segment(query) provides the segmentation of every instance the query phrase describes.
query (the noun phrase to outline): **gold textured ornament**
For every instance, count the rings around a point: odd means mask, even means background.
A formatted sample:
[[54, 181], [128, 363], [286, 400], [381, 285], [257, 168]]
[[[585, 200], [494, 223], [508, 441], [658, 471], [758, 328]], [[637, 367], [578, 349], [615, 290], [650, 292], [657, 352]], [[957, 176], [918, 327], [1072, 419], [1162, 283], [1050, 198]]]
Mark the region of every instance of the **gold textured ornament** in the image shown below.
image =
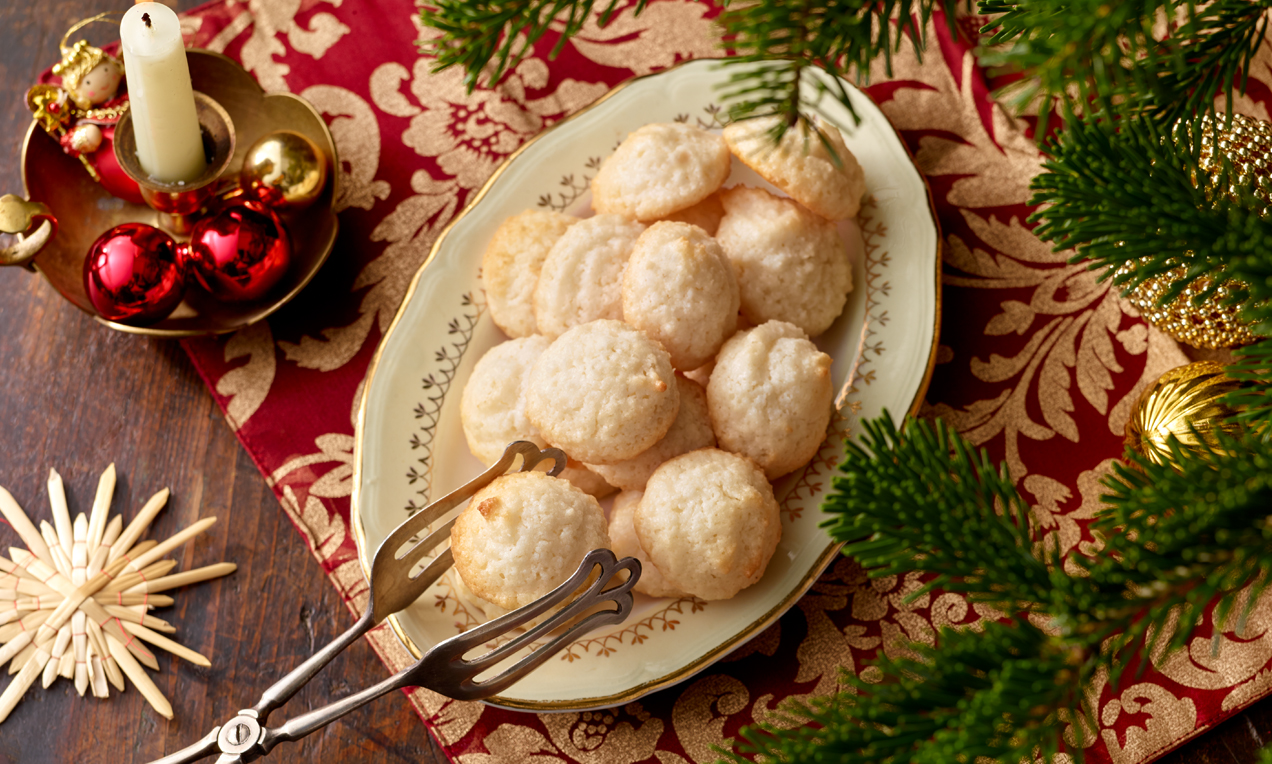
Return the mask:
[[48, 485], [53, 524], [43, 520], [38, 530], [7, 490], [0, 488], [0, 513], [28, 548], [9, 548], [10, 559], [0, 556], [0, 665], [10, 663], [11, 680], [0, 695], [0, 722], [4, 721], [38, 677], [47, 689], [59, 676], [72, 679], [79, 695], [91, 690], [94, 697], [107, 698], [110, 685], [123, 692], [127, 677], [159, 714], [172, 719], [172, 707], [142, 667], [160, 668], [150, 645], [207, 668], [207, 658], [165, 636], [176, 629], [147, 611], [174, 601], [162, 591], [228, 574], [237, 568], [233, 563], [221, 563], [170, 575], [177, 562], [159, 559], [212, 525], [216, 518], [203, 519], [160, 543], [139, 539], [169, 497], [167, 488], [154, 495], [125, 528], [120, 517], [107, 518], [117, 477], [113, 463], [101, 476], [90, 515], [70, 518], [62, 478], [51, 470]]
[[[1193, 298], [1211, 288], [1211, 277], [1197, 279], [1172, 301], [1159, 307], [1157, 300], [1186, 272], [1182, 266], [1163, 275], [1144, 281], [1125, 296], [1148, 322], [1178, 341], [1197, 348], [1214, 349], [1247, 345], [1260, 339], [1237, 316], [1240, 306], [1221, 304], [1240, 283], [1233, 280], [1222, 282], [1215, 295], [1199, 306], [1192, 304]], [[1225, 131], [1218, 120], [1204, 115], [1198, 168], [1201, 177], [1194, 176], [1193, 181], [1203, 186], [1208, 196], [1219, 193], [1236, 198], [1242, 188], [1251, 191], [1266, 204], [1272, 204], [1272, 124], [1242, 115], [1233, 115], [1231, 126]], [[1226, 186], [1220, 187], [1215, 183], [1225, 158], [1231, 163], [1232, 171]], [[1116, 274], [1123, 275], [1130, 271], [1124, 265]], [[1176, 125], [1176, 131], [1188, 129], [1183, 123]], [[1266, 206], [1262, 214], [1270, 214]], [[1220, 270], [1214, 278], [1222, 278]]]
[[327, 175], [327, 163], [321, 151], [310, 139], [294, 131], [281, 130], [265, 134], [247, 150], [240, 176], [240, 186], [247, 195], [281, 212], [303, 208], [316, 200], [325, 188]]
[[1139, 398], [1126, 425], [1126, 445], [1156, 464], [1170, 464], [1174, 462], [1169, 445], [1171, 437], [1177, 438], [1182, 448], [1187, 451], [1203, 451], [1203, 445], [1215, 446], [1217, 431], [1235, 435], [1244, 427], [1228, 420], [1236, 411], [1221, 401], [1224, 395], [1239, 388], [1239, 383], [1227, 376], [1223, 365], [1212, 361], [1199, 361], [1168, 371]]

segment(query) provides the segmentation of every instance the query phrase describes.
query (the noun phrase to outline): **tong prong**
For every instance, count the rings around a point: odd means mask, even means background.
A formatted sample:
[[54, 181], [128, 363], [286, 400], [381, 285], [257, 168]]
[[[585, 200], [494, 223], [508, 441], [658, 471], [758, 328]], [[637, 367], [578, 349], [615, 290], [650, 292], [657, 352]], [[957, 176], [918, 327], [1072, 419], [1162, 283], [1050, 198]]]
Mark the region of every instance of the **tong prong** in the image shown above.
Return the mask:
[[[428, 586], [420, 586], [421, 576], [414, 579], [396, 573], [402, 570], [404, 556], [413, 555], [415, 560], [449, 537], [449, 525], [440, 528], [421, 540], [411, 544], [412, 539], [495, 480], [507, 473], [519, 456], [522, 460], [519, 471], [530, 471], [544, 460], [551, 459], [554, 465], [548, 474], [556, 476], [564, 469], [567, 461], [564, 453], [555, 448], [539, 449], [533, 442], [516, 441], [508, 445], [501, 459], [475, 479], [434, 502], [404, 522], [382, 542], [374, 557], [371, 569], [373, 621], [378, 623], [388, 616], [409, 606]], [[413, 562], [405, 565], [407, 571], [414, 566]]]
[[532, 469], [545, 459], [554, 459], [552, 475], [564, 468], [566, 457], [557, 449], [540, 450], [532, 442], [518, 441], [509, 445], [500, 461], [474, 480], [430, 505], [401, 525], [378, 548], [372, 566], [369, 608], [359, 620], [338, 638], [327, 645], [266, 690], [253, 709], [263, 723], [272, 711], [281, 706], [333, 658], [387, 616], [410, 605], [454, 563], [448, 547], [414, 577], [407, 575], [422, 556], [449, 538], [453, 518], [401, 554], [397, 553], [409, 540], [508, 470], [519, 455], [522, 459], [522, 470]]
[[422, 585], [426, 589], [438, 580], [453, 564], [453, 557], [452, 550], [448, 547], [426, 566], [424, 570], [413, 579], [417, 585]]
[[[427, 686], [447, 696], [464, 700], [488, 697], [513, 684], [578, 636], [602, 624], [622, 622], [634, 605], [631, 590], [640, 574], [640, 562], [634, 558], [618, 560], [608, 548], [590, 551], [570, 578], [545, 596], [528, 605], [438, 644], [425, 655], [416, 667], [422, 676], [427, 676]], [[562, 609], [504, 645], [471, 660], [464, 660], [464, 654], [488, 641], [535, 618], [576, 593], [598, 565], [601, 569], [599, 575], [578, 598]], [[558, 628], [577, 616], [606, 601], [612, 601], [618, 607], [590, 614], [498, 675], [478, 683], [477, 676], [543, 635]], [[621, 571], [629, 575], [617, 585], [607, 587]]]

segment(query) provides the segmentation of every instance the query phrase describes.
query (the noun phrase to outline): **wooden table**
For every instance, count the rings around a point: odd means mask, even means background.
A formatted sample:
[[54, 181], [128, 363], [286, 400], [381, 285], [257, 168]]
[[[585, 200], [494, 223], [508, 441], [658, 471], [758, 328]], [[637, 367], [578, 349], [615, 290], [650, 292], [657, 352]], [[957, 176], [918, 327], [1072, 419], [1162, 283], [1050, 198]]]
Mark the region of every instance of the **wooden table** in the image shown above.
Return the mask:
[[[67, 483], [71, 512], [89, 511], [99, 473], [113, 460], [120, 474], [114, 508], [130, 519], [155, 490], [170, 486], [173, 498], [152, 527], [150, 538], [163, 538], [203, 517], [218, 516], [218, 524], [171, 555], [185, 569], [223, 560], [238, 563], [239, 571], [226, 578], [176, 591], [176, 605], [156, 613], [176, 625], [178, 641], [208, 656], [213, 666], [204, 670], [159, 652], [161, 671], [151, 674], [176, 711], [172, 722], [154, 713], [134, 687], [107, 700], [77, 697], [71, 682], [62, 679], [45, 691], [37, 683], [0, 729], [0, 764], [59, 762], [143, 763], [192, 743], [256, 699], [266, 687], [354, 621], [229, 428], [178, 343], [121, 334], [105, 328], [61, 298], [43, 279], [18, 268], [0, 268], [0, 471], [0, 481], [34, 518], [50, 517], [45, 484], [50, 466], [58, 469]], [[6, 4], [0, 12], [1, 134], [0, 192], [21, 193], [19, 146], [30, 121], [23, 95], [40, 71], [58, 60], [57, 42], [72, 23], [101, 11], [127, 9], [124, 0], [56, 0], [40, 3]], [[446, 761], [404, 698], [393, 693], [299, 742], [280, 746], [268, 761]], [[280, 720], [372, 683], [388, 673], [367, 645], [361, 641], [346, 651], [275, 716]], [[14, 532], [0, 524], [0, 549], [20, 544]], [[104, 26], [89, 39], [106, 42], [118, 36]], [[180, 0], [178, 10], [198, 3]]]
[[[158, 613], [178, 626], [178, 640], [212, 659], [211, 669], [201, 669], [161, 653], [156, 682], [175, 707], [173, 722], [156, 715], [133, 687], [104, 701], [76, 697], [72, 684], [62, 679], [47, 691], [35, 686], [0, 729], [0, 764], [52, 762], [146, 762], [191, 743], [254, 699], [274, 680], [352, 623], [351, 617], [293, 529], [177, 343], [121, 334], [103, 327], [61, 298], [43, 279], [19, 269], [0, 269], [0, 460], [0, 481], [36, 519], [49, 516], [45, 483], [50, 466], [58, 469], [66, 480], [72, 512], [88, 512], [99, 473], [113, 460], [120, 475], [114, 508], [130, 518], [151, 493], [168, 485], [173, 499], [152, 528], [151, 538], [163, 538], [201, 517], [218, 516], [218, 525], [174, 553], [181, 570], [227, 559], [240, 566], [230, 577], [177, 591], [175, 605]], [[58, 60], [57, 42], [71, 23], [104, 10], [123, 10], [124, 0], [51, 0], [41, 3], [9, 4], [0, 12], [1, 134], [0, 192], [21, 192], [19, 147], [30, 120], [23, 95], [40, 71]], [[402, 696], [379, 700], [298, 743], [280, 746], [269, 761], [446, 761]], [[1169, 763], [1244, 764], [1255, 761], [1259, 741], [1272, 739], [1272, 700], [1266, 700], [1163, 760]], [[367, 685], [387, 673], [368, 647], [361, 642], [351, 647], [277, 715], [281, 719]], [[0, 525], [0, 548], [19, 543], [14, 533]], [[197, 5], [193, 0], [170, 3], [180, 11]], [[109, 29], [90, 38], [109, 40]]]

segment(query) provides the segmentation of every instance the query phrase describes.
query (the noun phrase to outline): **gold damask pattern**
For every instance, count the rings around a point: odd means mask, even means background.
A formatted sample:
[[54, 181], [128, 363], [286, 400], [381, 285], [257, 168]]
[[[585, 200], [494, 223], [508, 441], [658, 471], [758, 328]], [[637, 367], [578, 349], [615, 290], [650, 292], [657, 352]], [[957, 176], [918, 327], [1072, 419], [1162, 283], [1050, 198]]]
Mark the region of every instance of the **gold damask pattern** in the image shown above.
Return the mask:
[[[553, 61], [537, 48], [502, 85], [466, 92], [456, 73], [434, 74], [415, 46], [421, 35], [411, 0], [352, 3], [336, 0], [226, 0], [206, 6], [182, 22], [191, 42], [240, 59], [269, 90], [300, 92], [325, 114], [339, 149], [340, 250], [296, 307], [229, 339], [187, 341], [186, 348], [328, 576], [351, 606], [359, 608], [367, 595], [348, 522], [354, 410], [369, 358], [438, 234], [507, 154], [533, 135], [626, 79], [688, 58], [718, 55], [713, 7], [688, 0], [655, 1], [639, 18], [625, 11], [607, 28], [592, 24]], [[891, 75], [876, 65], [868, 90], [902, 134], [931, 185], [945, 234], [946, 302], [939, 367], [923, 414], [944, 416], [996, 458], [1005, 459], [1027, 498], [1044, 541], [1071, 553], [1093, 551], [1086, 526], [1100, 509], [1099, 482], [1120, 452], [1121, 431], [1136, 396], [1161, 373], [1185, 361], [1173, 342], [1149, 327], [1111, 290], [1036, 238], [1028, 222], [1028, 185], [1042, 159], [1028, 127], [989, 101], [986, 80], [966, 41], [953, 41], [939, 16], [926, 31], [930, 46], [921, 60], [907, 48], [894, 57]], [[840, 689], [840, 667], [872, 677], [864, 662], [877, 653], [903, 655], [910, 640], [931, 645], [940, 626], [968, 628], [996, 615], [939, 591], [910, 601], [922, 581], [913, 576], [869, 579], [853, 561], [840, 558], [788, 615], [707, 672], [665, 692], [604, 712], [530, 715], [450, 700], [422, 689], [410, 699], [454, 759], [464, 764], [546, 762], [683, 764], [716, 760], [713, 749], [753, 720], [770, 719], [784, 698], [804, 699]], [[1143, 762], [1272, 690], [1272, 603], [1260, 602], [1241, 630], [1216, 634], [1206, 621], [1185, 651], [1153, 657], [1150, 672], [1120, 688], [1101, 678], [1086, 689], [1094, 718], [1074, 721], [1065, 738], [1091, 761]], [[1261, 85], [1236, 101], [1238, 111], [1267, 121], [1272, 49], [1264, 45], [1250, 64], [1250, 77]], [[412, 660], [391, 631], [381, 628], [369, 639], [391, 669]], [[866, 287], [886, 289], [888, 276], [869, 267]], [[869, 383], [871, 355], [866, 353], [854, 382]], [[577, 195], [582, 174], [562, 189]]]

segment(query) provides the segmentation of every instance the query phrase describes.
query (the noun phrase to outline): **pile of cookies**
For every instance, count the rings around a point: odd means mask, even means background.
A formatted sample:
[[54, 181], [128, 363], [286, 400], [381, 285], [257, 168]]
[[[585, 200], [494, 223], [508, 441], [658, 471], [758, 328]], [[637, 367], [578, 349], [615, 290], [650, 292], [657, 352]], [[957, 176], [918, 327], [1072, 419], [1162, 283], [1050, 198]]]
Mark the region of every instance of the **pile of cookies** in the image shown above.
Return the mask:
[[[559, 447], [571, 457], [563, 481], [523, 472], [496, 480], [469, 503], [451, 533], [456, 570], [466, 588], [498, 612], [537, 599], [570, 575], [585, 552], [600, 545], [640, 559], [644, 568], [636, 589], [650, 596], [725, 599], [760, 580], [782, 534], [772, 481], [808, 463], [824, 439], [832, 409], [831, 359], [809, 340], [828, 329], [843, 309], [852, 286], [849, 256], [836, 222], [856, 217], [865, 187], [861, 169], [834, 127], [819, 122], [790, 130], [776, 147], [770, 140], [771, 119], [730, 124], [721, 135], [680, 123], [647, 125], [630, 134], [602, 164], [591, 186], [594, 215], [584, 218], [534, 209], [511, 217], [494, 233], [481, 266], [491, 318], [510, 338], [480, 358], [462, 394], [461, 418], [467, 442], [477, 459], [492, 465], [514, 439]], [[735, 156], [788, 196], [746, 186], [723, 187]], [[598, 501], [618, 489], [608, 521]]]

